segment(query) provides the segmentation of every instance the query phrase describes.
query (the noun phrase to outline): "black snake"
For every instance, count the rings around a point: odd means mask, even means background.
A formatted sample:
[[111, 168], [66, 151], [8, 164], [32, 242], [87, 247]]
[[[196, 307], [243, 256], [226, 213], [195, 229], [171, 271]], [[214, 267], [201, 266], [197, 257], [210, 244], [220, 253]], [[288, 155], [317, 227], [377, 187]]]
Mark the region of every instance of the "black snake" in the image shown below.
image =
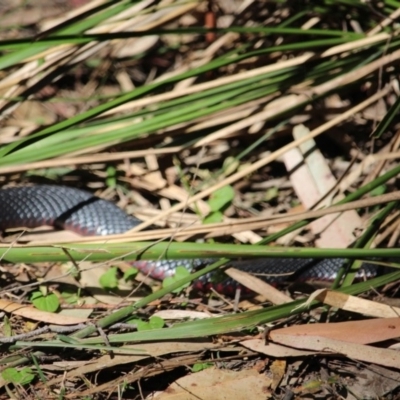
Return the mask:
[[[99, 198], [88, 192], [73, 188], [53, 185], [38, 185], [0, 189], [0, 230], [25, 227], [30, 228], [46, 225], [61, 229], [67, 229], [83, 235], [107, 235], [124, 233], [142, 222], [126, 213], [114, 204], [110, 202]], [[290, 279], [313, 280], [333, 280], [342, 264], [343, 259], [326, 259], [267, 258], [247, 260], [232, 261], [230, 265], [250, 273], [268, 275], [267, 281], [280, 281], [290, 275]], [[203, 264], [205, 260], [160, 260], [156, 261], [136, 261], [134, 265], [144, 273], [156, 279], [163, 279], [174, 274], [175, 268], [179, 265], [183, 265], [190, 269]], [[364, 264], [362, 274], [368, 278], [376, 275], [377, 271], [376, 266], [369, 264]], [[196, 282], [197, 288], [203, 288], [211, 284], [208, 276]], [[225, 291], [227, 283], [217, 289]]]

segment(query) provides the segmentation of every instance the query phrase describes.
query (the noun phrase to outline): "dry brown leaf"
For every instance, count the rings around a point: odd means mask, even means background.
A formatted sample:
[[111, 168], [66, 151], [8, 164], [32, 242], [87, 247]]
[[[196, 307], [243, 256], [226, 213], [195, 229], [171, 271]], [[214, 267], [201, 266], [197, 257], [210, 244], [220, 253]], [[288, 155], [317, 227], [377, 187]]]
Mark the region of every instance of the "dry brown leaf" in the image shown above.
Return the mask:
[[[302, 349], [309, 349], [311, 350], [343, 355], [351, 359], [378, 364], [389, 367], [398, 368], [400, 364], [400, 352], [389, 349], [384, 349], [355, 343], [351, 343], [340, 340], [331, 339], [326, 337], [316, 336], [304, 336], [280, 334], [276, 334], [274, 337], [274, 341], [287, 346]], [[353, 334], [357, 334], [357, 332], [353, 332]]]
[[229, 268], [225, 270], [226, 274], [244, 286], [250, 289], [256, 293], [260, 294], [274, 304], [283, 304], [292, 301], [290, 297], [258, 278], [241, 270], [234, 268]]
[[[306, 142], [299, 145], [299, 147], [288, 152], [283, 156], [287, 170], [292, 171], [290, 175], [290, 179], [297, 195], [307, 210], [313, 206], [336, 185], [336, 180], [322, 154], [317, 148], [314, 140], [311, 139]], [[361, 221], [357, 213], [353, 210], [349, 210], [339, 215], [329, 215], [312, 222], [310, 225], [312, 232], [319, 237], [316, 242], [317, 247], [331, 247], [344, 248], [349, 246], [354, 239], [353, 231], [361, 226]], [[293, 130], [293, 136], [297, 140], [310, 134], [310, 130], [303, 125], [296, 125]], [[320, 203], [320, 206], [329, 206], [332, 202], [332, 195], [330, 195]]]
[[151, 36], [150, 35], [142, 38], [130, 40], [129, 39], [124, 42], [124, 45], [114, 49], [113, 56], [120, 58], [132, 57], [136, 55], [146, 51], [155, 45], [159, 39], [159, 37], [155, 35]]
[[394, 318], [400, 316], [400, 308], [383, 304], [353, 296], [338, 292], [325, 289], [322, 289], [312, 294], [310, 298], [318, 300], [325, 304], [345, 310], [362, 314], [374, 317], [385, 318]]
[[197, 373], [183, 377], [174, 383], [163, 393], [155, 397], [158, 399], [175, 399], [196, 400], [201, 399], [224, 400], [229, 399], [242, 400], [247, 400], [250, 398], [253, 400], [264, 400], [270, 397], [272, 393], [270, 389], [272, 382], [268, 377], [253, 370], [244, 370], [239, 372], [222, 370], [215, 368], [210, 368]]
[[286, 365], [287, 364], [285, 360], [276, 360], [274, 361], [273, 361], [270, 368], [270, 372], [272, 373], [272, 379], [273, 381], [271, 386], [274, 391], [278, 388], [280, 383], [285, 375]]
[[88, 318], [75, 317], [64, 315], [41, 311], [37, 309], [32, 306], [23, 305], [9, 301], [0, 299], [0, 309], [6, 312], [26, 318], [46, 323], [57, 325], [73, 325], [81, 323], [87, 322]]
[[282, 343], [275, 338], [285, 336], [299, 339], [309, 336], [322, 338], [322, 337], [345, 341], [351, 343], [365, 344], [378, 342], [395, 338], [400, 336], [400, 318], [383, 318], [381, 319], [376, 319], [323, 324], [321, 323], [305, 325], [295, 325], [288, 327], [274, 330], [270, 332], [270, 338], [275, 342]]

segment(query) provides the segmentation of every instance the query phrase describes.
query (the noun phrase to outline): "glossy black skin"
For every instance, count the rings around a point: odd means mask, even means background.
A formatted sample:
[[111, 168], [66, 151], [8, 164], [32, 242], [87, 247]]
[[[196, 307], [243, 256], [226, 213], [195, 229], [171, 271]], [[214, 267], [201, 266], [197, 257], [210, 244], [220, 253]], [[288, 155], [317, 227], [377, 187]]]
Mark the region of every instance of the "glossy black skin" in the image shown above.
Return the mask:
[[43, 225], [47, 225], [70, 230], [85, 236], [96, 235], [107, 235], [123, 233], [139, 224], [142, 221], [128, 215], [111, 202], [101, 199], [88, 192], [68, 187], [45, 185], [17, 187], [0, 189], [0, 229], [18, 228], [23, 227], [32, 228]]

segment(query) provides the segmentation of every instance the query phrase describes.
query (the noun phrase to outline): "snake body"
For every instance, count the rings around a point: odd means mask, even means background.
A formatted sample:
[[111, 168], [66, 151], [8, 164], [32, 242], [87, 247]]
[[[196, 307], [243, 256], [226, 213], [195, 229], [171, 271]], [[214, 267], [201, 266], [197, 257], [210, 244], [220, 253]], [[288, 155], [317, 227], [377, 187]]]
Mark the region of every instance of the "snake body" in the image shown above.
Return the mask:
[[[44, 225], [48, 225], [60, 229], [67, 229], [86, 236], [95, 235], [107, 235], [124, 233], [143, 222], [129, 215], [113, 203], [95, 196], [88, 192], [74, 188], [52, 185], [36, 185], [0, 189], [0, 231], [15, 228], [32, 228]], [[264, 275], [265, 279], [273, 283], [287, 278], [291, 274], [291, 279], [312, 280], [333, 280], [342, 264], [343, 259], [327, 259], [269, 258], [248, 260], [233, 261], [230, 265], [247, 272]], [[179, 265], [185, 265], [189, 270], [205, 263], [205, 260], [161, 260], [157, 261], [136, 261], [134, 265], [144, 273], [156, 279], [163, 279], [174, 274], [175, 268]], [[375, 276], [377, 272], [376, 267], [370, 264], [365, 264], [360, 274], [367, 278]], [[211, 284], [209, 275], [198, 281], [195, 286], [203, 289]], [[224, 283], [222, 287], [216, 287], [225, 292], [228, 284]]]

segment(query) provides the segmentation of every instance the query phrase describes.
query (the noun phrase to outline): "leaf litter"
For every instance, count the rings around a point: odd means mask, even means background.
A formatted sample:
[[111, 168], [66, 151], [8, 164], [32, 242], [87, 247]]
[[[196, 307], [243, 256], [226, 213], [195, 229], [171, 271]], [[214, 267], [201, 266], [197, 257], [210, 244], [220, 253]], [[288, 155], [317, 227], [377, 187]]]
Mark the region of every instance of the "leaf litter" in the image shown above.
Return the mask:
[[[328, 5], [320, 8], [317, 20], [312, 6], [297, 16], [296, 6], [220, 0], [216, 2], [162, 2], [158, 9], [154, 1], [140, 2], [101, 22], [101, 2], [65, 2], [62, 10], [39, 1], [27, 8], [4, 4], [5, 21], [31, 25], [28, 30], [15, 30], [15, 35], [47, 39], [58, 24], [96, 15], [100, 23], [85, 33], [124, 33], [132, 26], [144, 33], [153, 28], [174, 29], [205, 25], [203, 20], [213, 17], [219, 27], [239, 26], [248, 30], [203, 35], [189, 32], [165, 35], [155, 31], [146, 36], [47, 46], [30, 55], [17, 54], [15, 60], [2, 58], [1, 94], [2, 143], [6, 145], [54, 124], [82, 115], [115, 97], [154, 82], [181, 77], [163, 90], [123, 101], [92, 118], [94, 123], [132, 113], [135, 119], [104, 127], [103, 133], [157, 119], [163, 112], [159, 105], [175, 110], [170, 101], [224, 87], [229, 96], [219, 103], [228, 103], [236, 94], [227, 86], [257, 77], [258, 88], [246, 83], [249, 90], [237, 93], [249, 101], [233, 103], [226, 109], [212, 109], [211, 103], [198, 104], [197, 110], [210, 108], [209, 114], [192, 116], [189, 120], [169, 121], [140, 137], [127, 141], [116, 136], [106, 144], [90, 144], [85, 148], [63, 153], [65, 144], [46, 157], [35, 151], [21, 163], [11, 160], [18, 152], [10, 152], [10, 163], [1, 165], [3, 185], [18, 182], [47, 182], [59, 166], [68, 166], [62, 174], [58, 169], [57, 182], [91, 189], [103, 198], [118, 199], [120, 205], [150, 224], [169, 229], [156, 239], [168, 237], [178, 240], [234, 238], [235, 243], [254, 243], [291, 225], [283, 220], [266, 222], [270, 216], [285, 216], [299, 209], [307, 211], [328, 207], [396, 166], [398, 155], [398, 124], [393, 120], [382, 137], [369, 138], [396, 100], [399, 85], [391, 64], [399, 58], [397, 49], [380, 45], [397, 41], [397, 32], [384, 30], [391, 27], [396, 11], [389, 2], [377, 14], [365, 5], [332, 18]], [[202, 340], [150, 341], [109, 346], [108, 335], [129, 330], [129, 314], [103, 326], [103, 320], [127, 304], [143, 299], [133, 282], [123, 282], [115, 275], [116, 290], [99, 285], [100, 278], [108, 270], [109, 264], [82, 272], [61, 272], [45, 281], [48, 265], [41, 264], [17, 274], [14, 267], [1, 267], [15, 280], [2, 291], [1, 308], [11, 319], [2, 330], [18, 350], [4, 347], [1, 392], [21, 398], [21, 385], [25, 385], [23, 398], [73, 398], [87, 396], [106, 398], [122, 393], [124, 398], [176, 397], [195, 398], [266, 398], [286, 395], [352, 398], [367, 396], [381, 397], [398, 394], [399, 381], [396, 344], [398, 307], [376, 302], [396, 295], [396, 282], [386, 286], [383, 291], [369, 287], [369, 301], [332, 290], [308, 297], [310, 308], [316, 299], [334, 308], [303, 309], [301, 315], [277, 314], [266, 327], [249, 324], [246, 329], [225, 328], [227, 332], [211, 337], [205, 332]], [[189, 319], [207, 315], [209, 320], [235, 312], [232, 319], [244, 317], [247, 310], [269, 310], [266, 301], [284, 305], [302, 297], [298, 292], [272, 294], [274, 289], [245, 276], [239, 279], [263, 297], [245, 298], [241, 292], [232, 300], [218, 294], [192, 294], [189, 289], [175, 296], [171, 294], [147, 302], [133, 313], [145, 322], [162, 311], [168, 331], [179, 326], [179, 318]], [[307, 230], [300, 228], [274, 241], [290, 245], [347, 248], [369, 223], [374, 197], [362, 199], [371, 212], [360, 211], [361, 205], [316, 220]], [[59, 298], [61, 311], [69, 307], [88, 312], [82, 318], [40, 311], [27, 304], [27, 293], [44, 285]], [[388, 217], [370, 244], [395, 243], [396, 219]], [[69, 239], [33, 235], [10, 239], [12, 244], [24, 241], [40, 244], [69, 241]], [[104, 341], [96, 347], [84, 347], [80, 333], [88, 328]], [[246, 51], [246, 45], [255, 54], [231, 63], [217, 57], [232, 51], [232, 58]], [[77, 297], [71, 304], [64, 300], [65, 274]], [[309, 49], [307, 40], [323, 40], [327, 25], [331, 30], [333, 44], [315, 42]], [[222, 225], [202, 225], [211, 208]], [[156, 289], [156, 284], [143, 275], [140, 287]], [[195, 77], [180, 75], [200, 66], [206, 70]], [[209, 195], [221, 193], [224, 187], [231, 193], [210, 201]], [[19, 357], [15, 366], [29, 363], [29, 370], [13, 366], [14, 355]], [[63, 350], [50, 347], [54, 340], [66, 346]], [[273, 195], [264, 193], [267, 184], [273, 183]], [[102, 129], [87, 125], [89, 136]], [[267, 132], [271, 139], [253, 146]], [[146, 241], [158, 232], [141, 233]], [[224, 158], [234, 160], [225, 171]], [[387, 181], [389, 191], [395, 192], [395, 184]], [[287, 31], [281, 21], [286, 22], [293, 21]], [[304, 40], [300, 52], [296, 46], [298, 40]], [[251, 217], [265, 218], [256, 225]], [[9, 33], [3, 31], [1, 39], [9, 39]], [[130, 194], [126, 187], [133, 187], [136, 194]], [[116, 173], [106, 169], [111, 162]], [[216, 59], [220, 64], [207, 70]], [[267, 29], [257, 33], [251, 27]], [[283, 124], [276, 129], [276, 117]], [[31, 51], [37, 43], [30, 40]], [[31, 90], [35, 97], [24, 96]], [[256, 53], [271, 48], [271, 52]]]

